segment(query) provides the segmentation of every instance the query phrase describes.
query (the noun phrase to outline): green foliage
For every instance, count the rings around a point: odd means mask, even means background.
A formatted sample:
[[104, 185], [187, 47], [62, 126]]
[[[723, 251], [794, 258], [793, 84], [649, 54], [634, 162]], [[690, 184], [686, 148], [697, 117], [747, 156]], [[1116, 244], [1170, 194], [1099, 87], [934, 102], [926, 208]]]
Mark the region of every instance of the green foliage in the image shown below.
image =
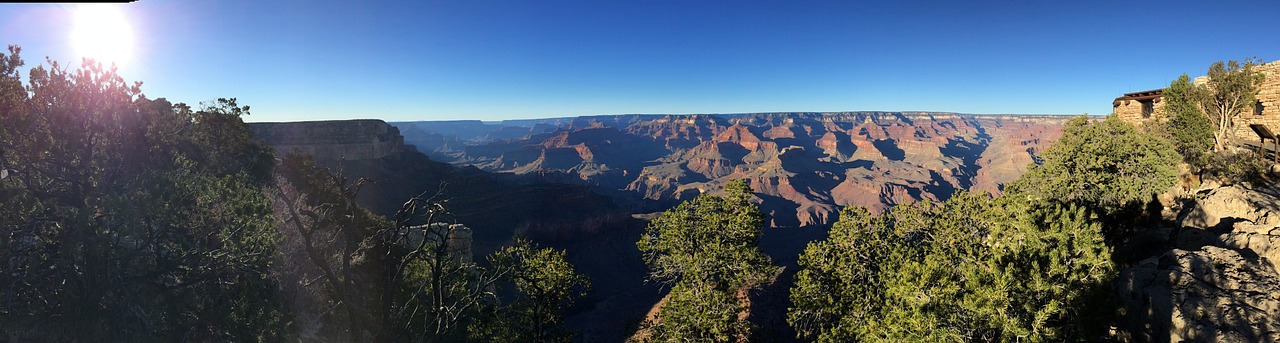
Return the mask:
[[564, 312], [573, 305], [575, 299], [585, 296], [589, 283], [582, 275], [577, 274], [563, 252], [548, 248], [538, 249], [528, 240], [518, 239], [514, 244], [490, 255], [488, 261], [492, 267], [510, 269], [509, 277], [517, 294], [514, 300], [507, 304], [492, 308], [488, 317], [477, 319], [469, 328], [472, 340], [488, 342], [569, 342], [572, 334], [563, 324]]
[[1192, 83], [1188, 75], [1184, 74], [1173, 82], [1163, 91], [1164, 111], [1166, 120], [1160, 122], [1159, 132], [1173, 143], [1176, 149], [1182, 156], [1183, 161], [1191, 165], [1194, 170], [1199, 170], [1207, 166], [1210, 152], [1214, 145], [1214, 129], [1212, 124], [1196, 102], [1199, 90]]
[[1242, 114], [1252, 110], [1256, 103], [1256, 95], [1258, 88], [1265, 81], [1265, 76], [1253, 70], [1254, 63], [1252, 59], [1247, 59], [1243, 64], [1233, 60], [1226, 62], [1218, 61], [1211, 65], [1207, 73], [1207, 82], [1201, 86], [1197, 86], [1192, 94], [1200, 108], [1213, 125], [1215, 142], [1214, 151], [1223, 153], [1233, 143], [1236, 121]]
[[[0, 274], [0, 335], [19, 340], [84, 341], [277, 341], [285, 339], [289, 323], [276, 294], [278, 287], [270, 272], [280, 238], [271, 221], [269, 201], [253, 181], [260, 175], [234, 162], [255, 160], [268, 150], [242, 136], [223, 136], [219, 142], [196, 139], [219, 130], [243, 130], [242, 113], [227, 113], [215, 107], [204, 112], [224, 117], [218, 124], [203, 124], [183, 105], [142, 97], [138, 84], [126, 84], [117, 73], [87, 59], [80, 69], [68, 71], [56, 62], [31, 69], [25, 88], [17, 71], [22, 64], [17, 47], [10, 47], [10, 55], [0, 57], [0, 169], [10, 175], [0, 181], [0, 256], [5, 272]], [[208, 151], [222, 154], [218, 161], [198, 156]]]
[[471, 235], [460, 225], [449, 225], [444, 222], [448, 214], [443, 202], [419, 196], [409, 199], [397, 214], [395, 225], [378, 236], [387, 241], [390, 249], [387, 278], [395, 290], [390, 293], [387, 312], [397, 328], [394, 336], [403, 339], [432, 342], [441, 341], [457, 341], [466, 339], [468, 324], [477, 318], [488, 312], [498, 301], [497, 284], [508, 277], [512, 270], [508, 264], [486, 268], [470, 262], [470, 249], [452, 245], [462, 243], [458, 238]]
[[661, 342], [729, 342], [744, 341], [750, 331], [748, 323], [738, 320], [740, 314], [744, 309], [736, 293], [709, 284], [687, 283], [677, 283], [672, 288], [665, 302], [660, 309], [660, 320], [656, 323], [650, 323], [650, 341]]
[[[8, 55], [0, 54], [0, 264], [0, 337], [22, 341], [289, 341], [295, 325], [313, 339], [348, 341], [465, 339], [460, 328], [469, 322], [486, 326], [473, 316], [486, 311], [503, 315], [494, 326], [506, 331], [503, 338], [534, 341], [567, 341], [562, 314], [585, 289], [587, 281], [573, 272], [562, 251], [535, 249], [526, 242], [504, 250], [490, 260], [496, 265], [487, 269], [466, 262], [444, 243], [452, 231], [431, 229], [443, 211], [442, 203], [412, 199], [394, 224], [359, 207], [354, 200], [363, 180], [351, 181], [317, 165], [309, 156], [289, 154], [276, 165], [270, 148], [253, 140], [241, 117], [250, 113], [234, 99], [220, 99], [199, 109], [142, 96], [139, 83], [127, 84], [112, 70], [87, 60], [79, 70], [69, 70], [55, 62], [31, 70], [27, 84], [22, 82], [20, 49], [11, 46]], [[497, 306], [496, 281], [511, 280], [519, 297], [506, 306]]]
[[[1007, 187], [1005, 195], [995, 199], [960, 192], [939, 205], [926, 202], [897, 206], [877, 217], [859, 208], [844, 209], [826, 241], [811, 243], [800, 257], [788, 319], [801, 335], [826, 342], [857, 341], [1082, 341], [1099, 337], [1109, 317], [1106, 286], [1115, 272], [1111, 243], [1124, 241], [1119, 228], [1132, 227], [1147, 201], [1174, 184], [1179, 154], [1167, 140], [1140, 131], [1112, 116], [1093, 123], [1083, 116], [1067, 122], [1063, 137], [1043, 153], [1043, 161]], [[1187, 86], [1185, 77], [1171, 87], [1175, 102]], [[1186, 111], [1185, 103], [1169, 105], [1173, 111]]]
[[[194, 143], [186, 145], [186, 153], [214, 173], [230, 173], [243, 172], [247, 174], [255, 185], [262, 185], [270, 181], [275, 161], [270, 147], [253, 140], [250, 131], [240, 118], [249, 114], [249, 106], [238, 106], [236, 98], [220, 98], [211, 104], [205, 104], [202, 109], [191, 114], [194, 128], [189, 139]], [[187, 111], [186, 106], [180, 104], [179, 109]]]
[[[281, 160], [274, 179], [275, 221], [286, 239], [284, 256], [297, 256], [283, 263], [283, 279], [299, 281], [287, 283], [286, 293], [298, 309], [300, 317], [317, 317], [320, 324], [317, 335], [333, 339], [362, 340], [366, 337], [388, 337], [388, 307], [385, 300], [392, 285], [383, 274], [389, 249], [378, 233], [392, 226], [390, 222], [358, 206], [354, 201], [361, 181], [350, 182], [345, 178], [317, 165], [309, 155], [290, 152]], [[299, 289], [304, 283], [310, 289]]]
[[661, 281], [686, 281], [700, 283], [724, 284], [730, 288], [755, 284], [769, 276], [772, 269], [769, 258], [757, 247], [763, 224], [763, 216], [758, 207], [749, 202], [751, 191], [744, 181], [736, 180], [725, 187], [725, 196], [721, 197], [705, 194], [681, 204], [674, 209], [665, 212], [649, 224], [645, 234], [637, 244], [651, 270], [650, 278]]
[[458, 341], [464, 339], [466, 332], [457, 329], [466, 326], [470, 319], [484, 313], [484, 306], [495, 304], [497, 300], [494, 287], [501, 276], [492, 274], [473, 264], [463, 264], [449, 254], [446, 246], [437, 241], [421, 246], [429, 251], [441, 253], [414, 258], [402, 259], [405, 268], [389, 311], [399, 329], [397, 336], [404, 339], [433, 342], [440, 341]]
[[1263, 186], [1271, 184], [1272, 180], [1269, 175], [1272, 164], [1268, 156], [1261, 156], [1253, 151], [1246, 150], [1237, 152], [1228, 152], [1213, 154], [1209, 157], [1207, 165], [1202, 171], [1205, 176], [1213, 178], [1225, 184], [1245, 183], [1254, 186]]
[[825, 342], [868, 341], [1056, 341], [1083, 338], [1085, 317], [1078, 312], [1111, 276], [1110, 250], [1103, 242], [1099, 228], [1082, 209], [1055, 205], [1039, 207], [990, 200], [981, 195], [959, 193], [940, 205], [926, 202], [897, 206], [877, 217], [860, 208], [846, 208], [825, 241], [811, 243], [800, 257], [800, 271], [790, 294], [794, 305], [787, 318], [801, 335]]
[[1176, 182], [1178, 155], [1171, 143], [1160, 137], [1139, 130], [1112, 115], [1101, 121], [1092, 122], [1086, 117], [1074, 118], [1066, 123], [1063, 136], [1043, 153], [1043, 164], [1033, 166], [1020, 178], [1006, 188], [1007, 194], [1037, 201], [1079, 204], [1106, 214], [1115, 214], [1126, 208], [1143, 205], [1155, 196], [1167, 190]]
[[763, 223], [763, 215], [757, 207], [749, 202], [752, 192], [744, 180], [736, 180], [725, 186], [725, 195], [721, 197], [705, 194], [665, 212], [650, 223], [637, 245], [650, 269], [650, 278], [657, 281], [675, 283], [667, 302], [661, 309], [661, 321], [654, 323], [652, 338], [657, 341], [726, 341], [747, 335], [747, 324], [739, 321], [737, 316], [743, 309], [738, 299], [739, 293], [765, 282], [776, 270], [771, 261], [757, 246]]
[[[285, 278], [310, 281], [311, 289], [292, 290], [296, 302], [305, 304], [306, 316], [317, 316], [323, 324], [317, 336], [330, 340], [366, 341], [371, 340], [460, 341], [470, 338], [481, 341], [568, 341], [572, 334], [563, 326], [563, 314], [586, 290], [587, 280], [573, 270], [563, 251], [539, 249], [523, 239], [488, 256], [489, 267], [470, 262], [470, 232], [462, 226], [446, 224], [449, 215], [444, 202], [418, 196], [406, 201], [392, 223], [358, 206], [355, 201], [362, 180], [352, 181], [316, 164], [310, 156], [289, 153], [276, 169], [276, 219], [288, 238], [286, 254], [306, 257], [289, 265]], [[506, 285], [513, 285], [514, 297], [504, 304], [498, 294], [504, 294]]]

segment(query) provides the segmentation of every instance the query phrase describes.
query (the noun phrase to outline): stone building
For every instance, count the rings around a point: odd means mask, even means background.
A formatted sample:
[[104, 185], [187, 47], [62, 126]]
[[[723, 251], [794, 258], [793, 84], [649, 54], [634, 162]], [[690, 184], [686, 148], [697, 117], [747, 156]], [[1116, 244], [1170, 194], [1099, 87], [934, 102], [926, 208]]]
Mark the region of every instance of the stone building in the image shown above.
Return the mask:
[[1161, 100], [1162, 96], [1162, 89], [1157, 89], [1131, 93], [1127, 93], [1113, 101], [1113, 112], [1121, 119], [1131, 123], [1138, 123], [1146, 121], [1160, 113], [1163, 113], [1164, 104]]
[[[1249, 129], [1250, 124], [1263, 124], [1271, 128], [1273, 132], [1280, 132], [1280, 61], [1253, 66], [1253, 70], [1262, 74], [1265, 78], [1256, 95], [1257, 101], [1251, 110], [1243, 114], [1236, 122], [1235, 135], [1236, 139], [1256, 139], [1256, 135]], [[1161, 89], [1140, 92], [1128, 93], [1113, 100], [1113, 111], [1119, 118], [1128, 122], [1137, 124], [1163, 115], [1163, 109], [1164, 105], [1161, 101]], [[1208, 81], [1206, 75], [1195, 78], [1194, 83], [1199, 86]]]
[[[1280, 132], [1280, 60], [1257, 66], [1253, 69], [1263, 74], [1265, 78], [1256, 95], [1257, 100], [1252, 111], [1248, 111], [1242, 115], [1236, 125], [1235, 137], [1242, 139], [1256, 139], [1256, 135], [1249, 129], [1249, 124], [1257, 123], [1266, 125], [1274, 132]], [[1207, 81], [1207, 77], [1202, 76], [1195, 79], [1196, 84], [1202, 84]]]

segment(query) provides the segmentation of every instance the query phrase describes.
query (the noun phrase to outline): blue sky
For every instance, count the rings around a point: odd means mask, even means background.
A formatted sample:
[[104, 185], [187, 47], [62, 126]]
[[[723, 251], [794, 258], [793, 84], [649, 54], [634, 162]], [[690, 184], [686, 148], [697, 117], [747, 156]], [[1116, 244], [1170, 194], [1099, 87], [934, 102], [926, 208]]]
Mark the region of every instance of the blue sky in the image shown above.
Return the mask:
[[[480, 119], [485, 120], [632, 113], [721, 113], [787, 111], [947, 111], [971, 113], [1107, 114], [1112, 99], [1122, 93], [1163, 87], [1179, 74], [1201, 75], [1213, 61], [1255, 56], [1269, 62], [1280, 58], [1280, 1], [1226, 2], [1006, 1], [812, 1], [512, 0], [508, 1], [464, 0], [397, 2], [331, 1], [187, 1], [143, 0], [120, 7], [135, 36], [134, 56], [120, 67], [125, 79], [143, 81], [146, 95], [191, 103], [232, 96], [253, 107], [250, 122], [366, 118], [393, 120]], [[43, 55], [61, 61], [79, 62], [70, 35], [76, 4], [0, 4], [0, 42], [21, 45], [29, 67], [43, 62]]]

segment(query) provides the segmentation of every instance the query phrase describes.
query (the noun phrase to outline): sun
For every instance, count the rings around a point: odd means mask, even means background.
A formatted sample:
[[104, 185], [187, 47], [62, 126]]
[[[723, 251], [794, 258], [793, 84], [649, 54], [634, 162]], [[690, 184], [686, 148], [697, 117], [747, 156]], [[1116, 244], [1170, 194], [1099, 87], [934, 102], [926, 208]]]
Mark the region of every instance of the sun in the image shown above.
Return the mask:
[[119, 66], [127, 63], [132, 56], [134, 47], [134, 37], [130, 23], [118, 6], [97, 4], [80, 6], [75, 13], [71, 41], [79, 57], [87, 57], [108, 65], [114, 63]]

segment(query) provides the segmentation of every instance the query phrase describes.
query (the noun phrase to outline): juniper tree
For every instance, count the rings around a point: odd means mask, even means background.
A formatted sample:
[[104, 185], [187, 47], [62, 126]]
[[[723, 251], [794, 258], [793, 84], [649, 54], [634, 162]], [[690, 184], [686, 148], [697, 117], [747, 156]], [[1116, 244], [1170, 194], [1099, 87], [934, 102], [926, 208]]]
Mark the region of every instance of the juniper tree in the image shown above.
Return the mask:
[[1087, 310], [1112, 273], [1109, 248], [1104, 244], [1099, 226], [1083, 209], [1055, 204], [1037, 205], [989, 199], [984, 195], [958, 193], [942, 204], [926, 202], [899, 205], [877, 216], [861, 208], [845, 208], [827, 240], [810, 243], [798, 260], [802, 269], [795, 277], [788, 320], [801, 336], [824, 342], [869, 341], [913, 341], [954, 342], [969, 341], [1036, 342], [1086, 339], [1085, 334], [1098, 332]]
[[705, 194], [665, 212], [650, 223], [637, 245], [650, 269], [649, 280], [672, 284], [667, 303], [660, 310], [661, 319], [652, 327], [654, 341], [727, 341], [745, 338], [749, 333], [748, 325], [737, 316], [744, 310], [739, 294], [766, 281], [777, 269], [758, 246], [764, 218], [758, 207], [750, 203], [751, 190], [744, 180], [736, 180], [726, 185], [723, 197]]
[[0, 270], [0, 335], [18, 340], [89, 341], [243, 341], [283, 341], [288, 333], [287, 317], [276, 294], [277, 286], [270, 272], [280, 238], [271, 222], [269, 201], [258, 186], [268, 172], [259, 168], [270, 150], [248, 139], [240, 116], [248, 114], [231, 99], [194, 111], [188, 106], [142, 96], [139, 83], [127, 83], [116, 72], [88, 59], [76, 70], [54, 61], [31, 69], [25, 85], [19, 76], [20, 49], [11, 45], [8, 55], [0, 54], [0, 168], [6, 175], [0, 182]]

